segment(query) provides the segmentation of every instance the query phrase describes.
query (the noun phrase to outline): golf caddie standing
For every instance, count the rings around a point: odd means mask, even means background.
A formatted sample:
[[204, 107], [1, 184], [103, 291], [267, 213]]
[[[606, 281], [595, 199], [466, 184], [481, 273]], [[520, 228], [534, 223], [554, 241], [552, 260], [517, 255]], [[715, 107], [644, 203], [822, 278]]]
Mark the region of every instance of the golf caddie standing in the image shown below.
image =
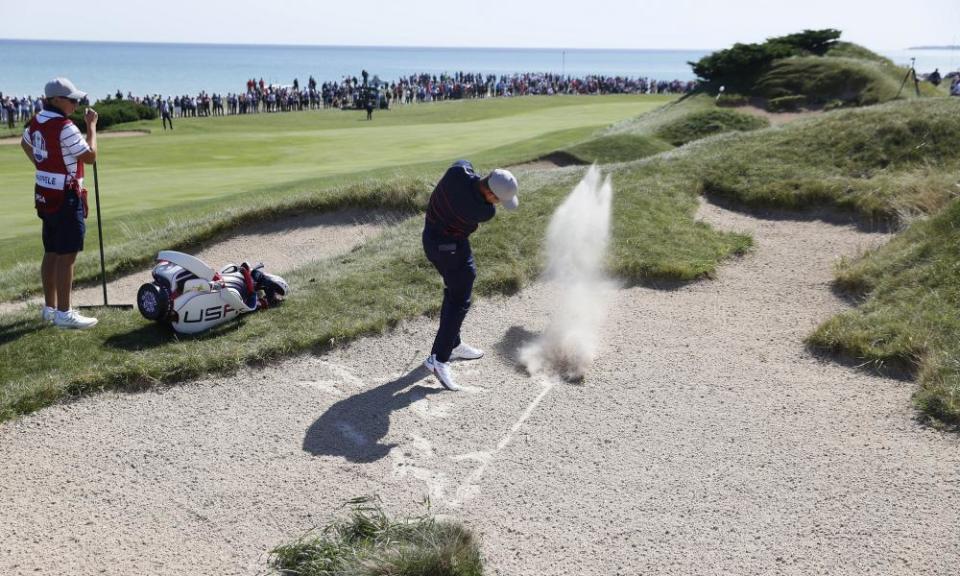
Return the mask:
[[55, 78], [46, 84], [44, 109], [32, 118], [23, 135], [21, 146], [36, 169], [36, 182], [34, 192], [35, 208], [42, 221], [42, 236], [44, 255], [41, 267], [41, 276], [45, 302], [41, 316], [43, 320], [62, 328], [87, 329], [97, 324], [97, 319], [83, 316], [70, 307], [74, 265], [78, 252], [83, 250], [87, 209], [86, 191], [83, 187], [84, 163], [93, 163], [96, 159], [96, 130], [98, 115], [93, 109], [87, 108], [84, 117], [87, 128], [86, 139], [69, 118], [87, 94], [77, 89], [71, 81], [65, 78]]
[[449, 365], [452, 359], [473, 360], [483, 356], [483, 352], [461, 341], [460, 329], [471, 304], [472, 289], [477, 271], [468, 237], [484, 222], [494, 217], [498, 203], [510, 211], [518, 207], [518, 186], [515, 177], [508, 170], [496, 169], [483, 179], [476, 174], [470, 162], [462, 160], [453, 164], [445, 173], [433, 191], [428, 205], [422, 239], [425, 254], [443, 278], [444, 288], [439, 328], [430, 354], [424, 364], [448, 390], [459, 390]]

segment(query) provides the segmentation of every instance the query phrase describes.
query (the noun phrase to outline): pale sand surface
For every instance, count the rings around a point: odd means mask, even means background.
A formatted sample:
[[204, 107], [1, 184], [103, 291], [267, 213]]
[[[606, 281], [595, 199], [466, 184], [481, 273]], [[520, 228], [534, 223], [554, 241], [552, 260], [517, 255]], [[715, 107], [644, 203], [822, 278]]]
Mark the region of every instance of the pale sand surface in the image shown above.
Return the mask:
[[366, 338], [320, 356], [299, 357], [264, 369], [136, 394], [102, 394], [43, 410], [0, 427], [0, 574], [255, 574], [265, 572], [265, 552], [344, 512], [340, 505], [354, 495], [378, 493], [391, 513], [422, 513], [416, 502], [429, 495], [435, 512], [458, 518], [480, 533], [490, 575], [837, 574], [955, 575], [960, 558], [960, 440], [916, 424], [909, 397], [916, 385], [866, 374], [810, 355], [801, 342], [814, 326], [847, 306], [829, 291], [832, 263], [888, 238], [826, 223], [761, 220], [704, 204], [700, 216], [715, 226], [753, 233], [756, 251], [723, 265], [716, 279], [665, 291], [636, 286], [615, 292], [598, 360], [581, 385], [527, 376], [516, 365], [516, 348], [545, 326], [553, 287], [537, 283], [511, 298], [480, 299], [469, 315], [463, 336], [489, 352], [483, 360], [455, 365], [464, 392], [446, 392], [418, 365], [430, 347], [436, 320], [418, 317], [383, 336]]

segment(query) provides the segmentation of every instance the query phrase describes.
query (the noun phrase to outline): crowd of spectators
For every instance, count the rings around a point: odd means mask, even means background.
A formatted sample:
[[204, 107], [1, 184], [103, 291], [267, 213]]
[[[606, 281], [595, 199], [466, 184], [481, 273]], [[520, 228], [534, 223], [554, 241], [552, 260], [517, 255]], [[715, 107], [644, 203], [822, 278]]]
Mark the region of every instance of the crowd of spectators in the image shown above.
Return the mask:
[[35, 114], [42, 110], [42, 101], [40, 97], [34, 98], [30, 96], [22, 96], [18, 98], [14, 96], [5, 96], [0, 92], [0, 124], [12, 129], [16, 126], [21, 126]]
[[[414, 74], [389, 83], [372, 78], [364, 71], [361, 79], [350, 77], [320, 84], [311, 76], [303, 87], [296, 78], [290, 85], [266, 84], [263, 79], [249, 79], [243, 90], [224, 94], [202, 91], [197, 94], [135, 96], [128, 92], [125, 97], [121, 91], [106, 97], [136, 101], [154, 108], [161, 114], [165, 111], [174, 118], [281, 112], [327, 108], [363, 108], [365, 98], [375, 98], [375, 108], [388, 108], [392, 105], [400, 105], [457, 99], [567, 94], [593, 95], [618, 94], [688, 93], [697, 86], [693, 81], [659, 81], [647, 78], [593, 75], [581, 77], [549, 73], [529, 73], [500, 75], [457, 72], [453, 74]], [[42, 108], [42, 99], [28, 96], [4, 98], [1, 93], [2, 120], [10, 126], [23, 123]]]
[[[319, 84], [312, 76], [303, 87], [296, 78], [291, 85], [266, 84], [262, 78], [247, 80], [244, 92], [222, 94], [202, 92], [196, 96], [186, 95], [167, 97], [166, 102], [175, 117], [188, 117], [281, 112], [328, 108], [362, 108], [361, 99], [370, 95], [375, 98], [377, 108], [387, 108], [395, 104], [401, 105], [454, 99], [567, 94], [595, 95], [614, 94], [687, 93], [697, 87], [694, 81], [657, 81], [645, 78], [594, 75], [580, 78], [553, 74], [519, 74], [496, 76], [465, 73], [451, 75], [416, 74], [393, 82], [346, 77], [340, 82], [332, 81]], [[129, 98], [160, 109], [164, 100], [159, 96], [134, 97], [128, 94]]]

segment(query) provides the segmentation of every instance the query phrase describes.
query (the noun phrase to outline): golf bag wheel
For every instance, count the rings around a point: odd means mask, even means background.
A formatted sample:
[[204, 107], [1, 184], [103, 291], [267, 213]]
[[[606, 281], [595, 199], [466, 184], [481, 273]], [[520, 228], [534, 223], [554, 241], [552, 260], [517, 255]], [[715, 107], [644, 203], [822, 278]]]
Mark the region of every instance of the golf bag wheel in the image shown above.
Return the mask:
[[152, 283], [145, 283], [139, 288], [137, 296], [137, 305], [140, 312], [147, 319], [156, 321], [165, 319], [169, 315], [170, 304], [169, 292], [164, 288]]

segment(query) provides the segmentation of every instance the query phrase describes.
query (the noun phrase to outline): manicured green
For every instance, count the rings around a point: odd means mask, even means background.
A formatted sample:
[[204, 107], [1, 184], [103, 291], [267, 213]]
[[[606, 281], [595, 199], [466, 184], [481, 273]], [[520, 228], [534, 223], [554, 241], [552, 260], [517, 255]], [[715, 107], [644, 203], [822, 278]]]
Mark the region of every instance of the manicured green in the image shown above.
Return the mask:
[[391, 519], [374, 498], [359, 498], [351, 501], [351, 512], [348, 518], [334, 521], [317, 533], [307, 534], [291, 544], [278, 547], [271, 552], [270, 565], [282, 574], [304, 576], [480, 576], [484, 573], [478, 538], [458, 521], [438, 520], [428, 514], [411, 518]]
[[[121, 129], [154, 129], [149, 136], [101, 139], [98, 169], [106, 242], [115, 257], [109, 263], [111, 273], [148, 262], [158, 244], [184, 247], [210, 237], [209, 230], [220, 228], [241, 213], [259, 213], [301, 196], [374, 178], [435, 173], [455, 158], [468, 157], [482, 162], [499, 163], [529, 160], [589, 137], [596, 129], [656, 107], [670, 98], [661, 96], [618, 96], [610, 97], [542, 97], [446, 102], [402, 107], [377, 113], [369, 123], [362, 112], [326, 111], [175, 120], [175, 131], [163, 133], [157, 121], [126, 124]], [[6, 208], [0, 215], [0, 301], [38, 291], [39, 223], [32, 209], [32, 170], [18, 145], [4, 145], [0, 147], [0, 200]], [[95, 251], [87, 250], [78, 260], [78, 282], [95, 280], [99, 265]], [[88, 169], [87, 188], [94, 193], [92, 171]], [[89, 234], [88, 246], [95, 246], [96, 234]]]
[[[855, 262], [845, 262], [837, 272], [840, 287], [868, 297], [856, 308], [836, 316], [819, 327], [809, 340], [813, 346], [840, 353], [879, 369], [904, 369], [918, 372], [920, 388], [915, 397], [917, 404], [929, 417], [944, 423], [960, 424], [960, 201], [954, 199], [948, 207], [933, 218], [916, 222], [886, 245]], [[960, 173], [954, 173], [954, 182], [960, 182]]]

